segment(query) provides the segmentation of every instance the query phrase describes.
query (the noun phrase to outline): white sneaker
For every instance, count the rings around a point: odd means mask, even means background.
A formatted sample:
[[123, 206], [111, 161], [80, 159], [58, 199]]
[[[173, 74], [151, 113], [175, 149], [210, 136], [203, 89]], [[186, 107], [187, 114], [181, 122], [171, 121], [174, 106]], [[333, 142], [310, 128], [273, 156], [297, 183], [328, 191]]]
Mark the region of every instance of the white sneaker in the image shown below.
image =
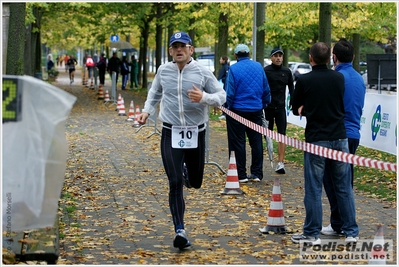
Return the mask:
[[219, 120], [225, 120], [226, 119], [225, 115], [221, 115], [220, 117], [219, 115]]
[[251, 180], [254, 182], [260, 182], [261, 180], [261, 179], [252, 174], [251, 174], [247, 177], [248, 181]]
[[275, 172], [281, 174], [285, 174], [284, 163], [282, 162], [278, 162]]
[[327, 236], [344, 236], [343, 232], [341, 230], [341, 233], [336, 232], [332, 227], [330, 223], [328, 226], [324, 227], [322, 227], [322, 229], [320, 233]]
[[359, 239], [359, 237], [355, 237], [349, 236], [345, 238], [345, 243], [356, 243]]

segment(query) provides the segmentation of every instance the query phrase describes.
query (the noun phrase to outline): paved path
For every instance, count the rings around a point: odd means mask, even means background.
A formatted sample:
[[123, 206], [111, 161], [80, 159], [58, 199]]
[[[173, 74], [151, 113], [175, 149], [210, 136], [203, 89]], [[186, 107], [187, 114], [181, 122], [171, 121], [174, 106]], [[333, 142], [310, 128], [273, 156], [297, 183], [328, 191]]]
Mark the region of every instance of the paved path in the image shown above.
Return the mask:
[[[299, 246], [290, 241], [291, 234], [261, 234], [257, 228], [266, 226], [274, 178], [280, 176], [286, 226], [290, 232], [301, 232], [304, 217], [303, 198], [303, 169], [293, 164], [286, 164], [287, 174], [277, 176], [271, 168], [266, 156], [264, 167], [265, 178], [262, 182], [240, 185], [245, 195], [227, 196], [219, 194], [225, 187], [226, 175], [214, 164], [206, 164], [203, 188], [185, 190], [186, 208], [186, 229], [193, 248], [181, 252], [172, 247], [173, 227], [167, 202], [168, 196], [167, 180], [162, 165], [159, 149], [160, 136], [154, 133], [154, 126], [145, 127], [138, 131], [124, 116], [118, 116], [114, 105], [106, 105], [97, 98], [96, 90], [91, 90], [81, 85], [80, 70], [76, 74], [75, 83], [70, 85], [65, 73], [61, 71], [55, 85], [74, 95], [78, 98], [69, 118], [66, 127], [69, 151], [64, 189], [60, 204], [61, 228], [62, 235], [60, 264], [94, 264], [109, 265], [124, 264], [145, 265], [160, 264], [164, 265], [177, 264], [233, 264], [238, 265], [259, 264], [264, 265], [299, 264]], [[374, 239], [376, 223], [384, 223], [384, 239], [393, 239], [396, 252], [397, 222], [396, 207], [391, 204], [362, 196], [356, 191], [357, 215], [361, 239]], [[224, 122], [211, 122], [208, 162], [217, 164], [227, 171], [229, 160]], [[135, 91], [119, 91], [124, 98], [127, 113], [131, 99], [142, 108], [144, 101]], [[324, 196], [324, 225], [328, 220], [328, 202]], [[348, 264], [367, 264], [367, 261], [352, 261]], [[108, 80], [104, 89], [110, 89]], [[395, 260], [387, 264], [396, 264], [396, 253]]]

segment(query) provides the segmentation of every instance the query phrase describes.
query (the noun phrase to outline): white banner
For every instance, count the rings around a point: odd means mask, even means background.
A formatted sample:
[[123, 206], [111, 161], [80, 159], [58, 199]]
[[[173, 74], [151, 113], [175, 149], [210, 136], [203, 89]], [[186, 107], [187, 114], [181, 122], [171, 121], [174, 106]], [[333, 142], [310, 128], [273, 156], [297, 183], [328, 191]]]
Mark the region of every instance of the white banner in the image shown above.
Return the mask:
[[[361, 134], [360, 145], [385, 152], [396, 155], [397, 153], [397, 99], [396, 95], [387, 95], [367, 93], [365, 99], [365, 103], [361, 120]], [[306, 124], [306, 119], [307, 118], [293, 115], [291, 110], [287, 114], [287, 122], [305, 128]], [[289, 93], [287, 89], [287, 94], [286, 102], [288, 104], [290, 97]]]

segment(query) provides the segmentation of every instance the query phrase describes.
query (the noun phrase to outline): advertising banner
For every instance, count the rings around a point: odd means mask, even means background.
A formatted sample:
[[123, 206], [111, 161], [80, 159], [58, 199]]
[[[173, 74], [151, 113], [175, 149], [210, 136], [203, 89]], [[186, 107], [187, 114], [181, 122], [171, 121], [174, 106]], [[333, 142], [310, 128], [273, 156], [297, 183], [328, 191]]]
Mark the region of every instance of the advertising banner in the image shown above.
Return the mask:
[[[370, 148], [396, 155], [397, 153], [397, 99], [396, 95], [389, 95], [366, 93], [365, 102], [361, 122], [361, 134], [360, 145]], [[307, 118], [293, 115], [292, 111], [287, 111], [287, 122], [305, 128], [306, 124], [306, 119]], [[286, 102], [289, 103], [289, 99], [290, 97], [287, 89], [287, 97]], [[285, 110], [289, 110], [287, 106]]]

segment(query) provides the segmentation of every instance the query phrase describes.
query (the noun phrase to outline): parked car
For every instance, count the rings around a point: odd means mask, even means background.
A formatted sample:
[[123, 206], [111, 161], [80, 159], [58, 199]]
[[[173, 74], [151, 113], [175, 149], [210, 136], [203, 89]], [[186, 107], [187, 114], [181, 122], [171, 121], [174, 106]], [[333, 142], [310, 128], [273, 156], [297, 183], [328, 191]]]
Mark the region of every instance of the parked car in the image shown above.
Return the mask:
[[294, 81], [296, 81], [300, 75], [310, 72], [312, 69], [311, 65], [307, 63], [301, 63], [295, 62], [291, 64], [290, 68], [292, 72]]
[[197, 60], [200, 64], [205, 66], [211, 70], [213, 72], [215, 71], [214, 64], [214, 60], [207, 58], [205, 59], [197, 59]]
[[[272, 64], [271, 60], [269, 59], [264, 59], [264, 67], [265, 67]], [[231, 60], [230, 62], [230, 66], [238, 62], [235, 60]]]
[[292, 66], [295, 64], [299, 64], [299, 62], [288, 62], [288, 68], [292, 69]]

